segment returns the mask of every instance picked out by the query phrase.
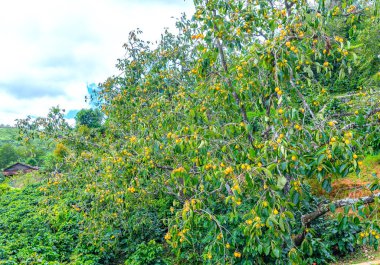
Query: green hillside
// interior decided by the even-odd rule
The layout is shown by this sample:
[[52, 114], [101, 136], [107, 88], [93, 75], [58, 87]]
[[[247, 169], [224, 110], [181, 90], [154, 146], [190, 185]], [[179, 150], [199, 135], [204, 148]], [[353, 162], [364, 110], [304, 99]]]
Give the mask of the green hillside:
[[7, 143], [13, 143], [17, 141], [18, 133], [18, 129], [14, 127], [0, 127], [0, 145]]

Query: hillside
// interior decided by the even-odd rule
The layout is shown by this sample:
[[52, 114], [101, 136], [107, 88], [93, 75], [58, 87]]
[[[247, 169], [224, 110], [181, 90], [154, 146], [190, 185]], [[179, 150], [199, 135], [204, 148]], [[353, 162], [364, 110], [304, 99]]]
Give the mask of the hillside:
[[18, 133], [18, 129], [14, 127], [0, 127], [0, 145], [7, 143], [14, 143], [17, 141]]

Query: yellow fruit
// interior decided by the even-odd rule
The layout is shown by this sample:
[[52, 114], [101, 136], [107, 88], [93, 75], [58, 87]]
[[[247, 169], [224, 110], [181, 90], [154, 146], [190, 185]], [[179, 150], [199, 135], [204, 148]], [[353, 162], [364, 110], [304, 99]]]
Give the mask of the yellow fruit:
[[170, 240], [171, 239], [171, 235], [168, 233], [167, 233], [164, 238], [166, 239], [164, 240]]
[[224, 172], [226, 175], [231, 174], [233, 171], [232, 167], [229, 167], [225, 169]]

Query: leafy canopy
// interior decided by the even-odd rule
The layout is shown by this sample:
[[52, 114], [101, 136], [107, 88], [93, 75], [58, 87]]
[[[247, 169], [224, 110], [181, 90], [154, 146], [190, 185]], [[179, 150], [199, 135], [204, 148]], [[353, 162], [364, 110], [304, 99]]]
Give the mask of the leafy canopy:
[[[165, 32], [158, 46], [154, 48], [139, 38], [139, 31], [132, 32], [125, 46], [128, 55], [116, 64], [122, 74], [108, 78], [102, 85], [98, 95], [102, 111], [107, 117], [104, 133], [97, 134], [65, 129], [62, 117], [55, 113], [55, 118], [44, 121], [48, 128], [62, 128], [57, 139], [63, 149], [60, 173], [53, 175], [44, 192], [53, 198], [73, 190], [77, 196], [72, 200], [73, 210], [83, 215], [83, 229], [79, 238], [90, 239], [95, 253], [106, 263], [125, 255], [128, 264], [138, 264], [138, 253], [150, 253], [149, 261], [173, 263], [248, 264], [306, 264], [316, 261], [323, 263], [333, 259], [333, 248], [343, 252], [359, 243], [368, 243], [377, 247], [380, 230], [371, 207], [350, 201], [328, 202], [311, 188], [312, 181], [327, 192], [332, 191], [332, 181], [352, 173], [359, 173], [365, 148], [377, 149], [371, 144], [378, 138], [378, 103], [373, 96], [379, 88], [379, 72], [361, 63], [367, 58], [372, 58], [378, 52], [376, 44], [363, 42], [368, 34], [375, 36], [379, 28], [378, 2], [344, 0], [340, 5], [328, 5], [321, 1], [312, 5], [303, 0], [283, 1], [247, 1], [195, 0], [196, 13], [190, 20], [184, 16], [176, 22], [180, 35]], [[346, 205], [344, 213], [336, 213], [326, 222], [321, 215]], [[352, 91], [348, 101], [341, 103], [342, 92]], [[21, 123], [21, 129], [39, 128], [37, 124]], [[153, 252], [156, 241], [163, 246]], [[346, 241], [337, 242], [337, 236], [345, 237]], [[376, 179], [371, 190], [378, 189]], [[357, 215], [347, 215], [351, 208]], [[342, 85], [344, 79], [350, 86]], [[348, 230], [353, 237], [347, 237]]]
[[103, 119], [103, 115], [101, 111], [97, 109], [81, 109], [77, 114], [75, 118], [77, 126], [78, 125], [84, 125], [90, 128], [97, 128], [101, 127]]

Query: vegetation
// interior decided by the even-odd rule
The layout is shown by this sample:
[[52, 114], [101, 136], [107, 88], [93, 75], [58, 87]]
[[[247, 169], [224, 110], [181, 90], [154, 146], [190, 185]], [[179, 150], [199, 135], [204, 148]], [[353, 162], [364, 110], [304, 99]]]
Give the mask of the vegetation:
[[[48, 217], [44, 211], [44, 203], [49, 203], [41, 190], [41, 184], [33, 184], [28, 186], [24, 189], [13, 189], [6, 184], [0, 184], [0, 210], [2, 217], [0, 221], [0, 226], [2, 229], [0, 236], [0, 264], [61, 264], [68, 260], [73, 253], [75, 248], [75, 239], [78, 235], [80, 224], [80, 219], [73, 213], [66, 215], [61, 211], [60, 214]], [[86, 264], [84, 262], [76, 264]]]
[[38, 166], [43, 168], [49, 166], [49, 158], [51, 151], [48, 142], [40, 140], [33, 140], [26, 144], [22, 142], [18, 141], [19, 136], [18, 133], [18, 129], [13, 127], [2, 127], [0, 130], [0, 170], [1, 170], [12, 164], [16, 162], [23, 162], [34, 166]]
[[[108, 78], [97, 93], [99, 107], [106, 118], [102, 131], [83, 125], [74, 130], [68, 126], [59, 108], [53, 108], [47, 118], [18, 120], [18, 126], [25, 143], [38, 138], [55, 143], [54, 164], [41, 183], [17, 191], [4, 186], [0, 199], [0, 208], [8, 217], [1, 221], [0, 227], [17, 226], [5, 231], [0, 240], [0, 264], [122, 264], [326, 264], [362, 245], [378, 248], [380, 229], [377, 216], [379, 180], [375, 174], [367, 178], [369, 197], [332, 199], [328, 196], [336, 191], [335, 182], [360, 175], [364, 158], [380, 151], [379, 101], [380, 67], [378, 42], [372, 41], [380, 34], [379, 1], [319, 1], [317, 6], [302, 0], [288, 1], [251, 1], [193, 0], [197, 11], [190, 20], [184, 16], [176, 22], [180, 35], [165, 32], [158, 46], [153, 48], [139, 38], [139, 32], [131, 32], [125, 47], [128, 57], [119, 60], [117, 65], [122, 74]], [[17, 223], [25, 211], [29, 211], [23, 223]]]
[[0, 144], [13, 143], [18, 137], [18, 133], [17, 128], [11, 127], [1, 127], [0, 125]]
[[101, 127], [103, 119], [103, 115], [101, 111], [97, 109], [81, 109], [77, 114], [75, 118], [77, 126], [82, 125], [84, 125], [90, 128], [97, 128]]
[[335, 263], [332, 264], [336, 265], [340, 265], [357, 264], [367, 262], [371, 262], [375, 264], [374, 262], [380, 259], [380, 252], [375, 250], [372, 248], [366, 248], [364, 247], [359, 249], [355, 252], [341, 258]]

